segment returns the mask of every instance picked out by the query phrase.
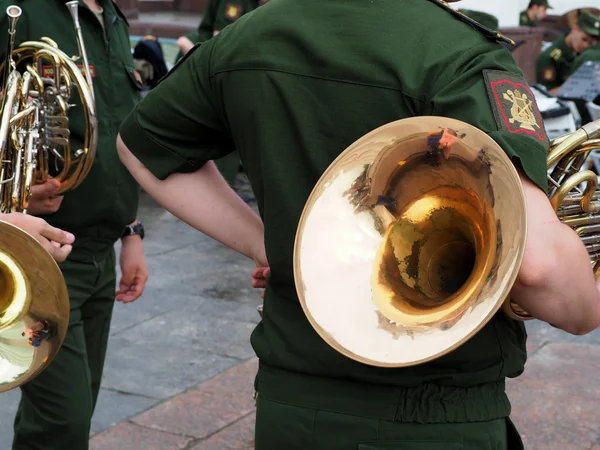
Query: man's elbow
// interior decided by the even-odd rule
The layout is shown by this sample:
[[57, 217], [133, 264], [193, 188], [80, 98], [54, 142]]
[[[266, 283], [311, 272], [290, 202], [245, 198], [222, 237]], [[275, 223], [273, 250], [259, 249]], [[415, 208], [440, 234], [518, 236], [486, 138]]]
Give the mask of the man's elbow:
[[120, 135], [121, 134], [118, 134], [117, 139], [117, 152], [120, 159], [123, 164], [127, 166], [127, 162], [130, 160], [131, 154], [131, 153], [123, 141]]

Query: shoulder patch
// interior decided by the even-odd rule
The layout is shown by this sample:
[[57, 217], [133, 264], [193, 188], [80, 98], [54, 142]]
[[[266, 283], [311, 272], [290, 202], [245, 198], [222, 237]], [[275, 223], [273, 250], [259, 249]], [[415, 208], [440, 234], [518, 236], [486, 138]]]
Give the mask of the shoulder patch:
[[549, 56], [556, 61], [557, 61], [561, 58], [563, 53], [561, 49], [560, 48], [556, 48], [552, 50]]
[[242, 11], [242, 7], [237, 4], [233, 3], [229, 3], [226, 5], [225, 12], [225, 17], [228, 21], [233, 22], [237, 20], [241, 15]]
[[511, 39], [501, 34], [494, 30], [488, 28], [482, 25], [478, 22], [474, 20], [457, 10], [451, 7], [446, 1], [442, 0], [428, 0], [431, 2], [441, 7], [452, 14], [460, 20], [469, 24], [479, 31], [485, 36], [489, 39], [499, 42], [507, 43], [514, 46], [515, 42]]
[[502, 71], [490, 70], [484, 70], [484, 76], [489, 98], [494, 114], [499, 129], [515, 134], [526, 134], [544, 143], [548, 143], [542, 117], [533, 94], [524, 78], [516, 74]]

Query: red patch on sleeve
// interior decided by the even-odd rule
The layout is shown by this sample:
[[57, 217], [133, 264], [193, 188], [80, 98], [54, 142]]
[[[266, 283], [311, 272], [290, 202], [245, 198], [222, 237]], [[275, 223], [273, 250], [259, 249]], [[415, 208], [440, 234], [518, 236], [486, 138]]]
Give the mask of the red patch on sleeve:
[[486, 71], [485, 75], [488, 92], [497, 123], [500, 128], [514, 134], [526, 134], [536, 138], [542, 142], [547, 141], [543, 120], [533, 93], [524, 79], [515, 74], [496, 71]]

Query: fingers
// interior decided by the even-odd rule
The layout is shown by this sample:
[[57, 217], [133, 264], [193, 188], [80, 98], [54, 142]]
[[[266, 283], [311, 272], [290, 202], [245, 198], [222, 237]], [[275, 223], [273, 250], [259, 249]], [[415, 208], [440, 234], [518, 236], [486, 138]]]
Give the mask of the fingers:
[[138, 299], [143, 293], [148, 276], [144, 271], [136, 270], [136, 274], [132, 279], [125, 273], [120, 281], [118, 290], [115, 295], [116, 300], [125, 303], [129, 303]]
[[54, 227], [50, 225], [45, 222], [41, 222], [44, 224], [40, 232], [41, 235], [50, 241], [60, 244], [71, 244], [74, 242], [75, 238], [73, 234], [64, 231], [58, 228]]
[[266, 280], [262, 280], [254, 279], [252, 281], [252, 287], [255, 288], [266, 288]]
[[54, 197], [60, 188], [61, 185], [59, 181], [55, 179], [50, 179], [45, 182], [41, 184], [35, 185], [32, 188], [32, 197], [37, 197], [41, 199], [46, 198]]
[[252, 275], [252, 288], [266, 288], [266, 279], [270, 273], [270, 267], [258, 267], [253, 270]]
[[72, 245], [61, 245], [57, 243], [49, 242], [43, 245], [55, 260], [60, 263], [65, 261], [68, 256], [72, 250]]

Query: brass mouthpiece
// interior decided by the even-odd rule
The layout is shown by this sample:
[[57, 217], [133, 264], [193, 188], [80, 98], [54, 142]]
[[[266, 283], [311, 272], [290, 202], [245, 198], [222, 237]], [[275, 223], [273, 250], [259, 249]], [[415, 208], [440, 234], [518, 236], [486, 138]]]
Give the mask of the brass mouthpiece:
[[6, 13], [11, 19], [18, 19], [22, 12], [21, 8], [15, 5], [12, 5], [7, 8]]

